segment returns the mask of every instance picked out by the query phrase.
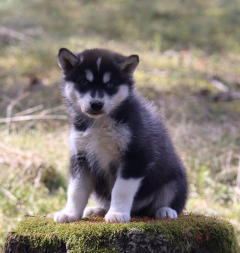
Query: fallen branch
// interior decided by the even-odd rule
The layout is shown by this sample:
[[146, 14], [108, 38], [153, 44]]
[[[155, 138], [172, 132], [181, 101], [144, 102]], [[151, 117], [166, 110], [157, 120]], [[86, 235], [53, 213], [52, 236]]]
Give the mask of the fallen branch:
[[28, 121], [35, 120], [67, 120], [67, 116], [63, 115], [25, 115], [23, 116], [18, 116], [10, 118], [0, 118], [0, 123], [9, 123], [9, 121], [14, 122]]
[[61, 110], [65, 109], [64, 108], [64, 106], [63, 105], [59, 105], [52, 108], [46, 109], [45, 109], [40, 112], [40, 115], [44, 115], [55, 112]]
[[12, 116], [14, 107], [22, 100], [29, 96], [30, 93], [28, 92], [23, 92], [25, 93], [20, 93], [15, 99], [11, 100], [11, 101], [7, 107], [6, 111], [6, 115], [8, 120], [6, 123], [8, 124], [8, 133], [10, 133], [11, 128]]
[[8, 118], [11, 118], [12, 114], [12, 112], [14, 108], [20, 101], [24, 99], [31, 94], [29, 92], [25, 92], [19, 95], [15, 98], [11, 100], [11, 101], [7, 107], [6, 112]]
[[36, 106], [35, 106], [19, 112], [14, 114], [16, 115], [14, 116], [22, 116], [24, 115], [33, 113], [39, 111], [43, 109], [43, 105], [41, 104]]

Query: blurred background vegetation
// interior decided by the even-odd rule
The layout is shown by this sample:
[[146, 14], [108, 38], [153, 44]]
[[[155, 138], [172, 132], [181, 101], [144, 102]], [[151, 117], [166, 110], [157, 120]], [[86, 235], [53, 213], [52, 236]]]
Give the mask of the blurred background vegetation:
[[62, 1], [52, 0], [0, 0], [0, 224], [0, 247], [3, 246], [5, 236], [24, 215], [41, 215], [51, 213], [64, 207], [68, 168], [68, 150], [67, 146], [68, 124], [66, 112], [62, 102], [59, 86], [61, 75], [56, 63], [56, 55], [60, 47], [67, 47], [77, 52], [87, 48], [102, 47], [118, 51], [126, 55], [136, 53], [140, 55], [140, 64], [135, 76], [138, 89], [158, 106], [160, 114], [164, 117], [176, 147], [188, 170], [190, 191], [186, 212], [194, 212], [223, 217], [229, 220], [235, 227], [240, 238], [240, 116], [240, 0], [234, 0], [154, 0], [150, 1], [140, 0], [95, 0], [91, 1], [81, 0]]

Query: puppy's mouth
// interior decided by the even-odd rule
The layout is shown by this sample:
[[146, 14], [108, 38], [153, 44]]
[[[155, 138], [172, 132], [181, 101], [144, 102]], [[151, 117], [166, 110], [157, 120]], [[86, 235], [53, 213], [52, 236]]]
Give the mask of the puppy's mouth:
[[86, 113], [89, 117], [94, 118], [98, 118], [104, 115], [104, 111], [100, 110], [102, 111], [98, 111], [88, 110]]

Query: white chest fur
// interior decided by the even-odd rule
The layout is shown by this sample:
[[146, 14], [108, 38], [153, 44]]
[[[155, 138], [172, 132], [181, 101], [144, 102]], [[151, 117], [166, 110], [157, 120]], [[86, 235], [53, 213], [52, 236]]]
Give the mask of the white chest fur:
[[108, 170], [110, 163], [119, 163], [120, 159], [121, 153], [126, 150], [128, 144], [130, 140], [131, 135], [128, 127], [124, 124], [118, 124], [109, 117], [102, 117], [94, 121], [93, 125], [83, 132], [77, 131], [75, 129], [71, 129], [70, 136], [70, 148], [72, 153], [76, 154], [79, 152], [85, 152], [90, 163], [95, 163], [96, 161], [102, 170]]

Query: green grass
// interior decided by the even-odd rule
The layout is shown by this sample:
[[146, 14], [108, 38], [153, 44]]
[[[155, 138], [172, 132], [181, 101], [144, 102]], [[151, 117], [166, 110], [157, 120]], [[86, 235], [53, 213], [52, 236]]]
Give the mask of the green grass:
[[[226, 85], [230, 90], [239, 92], [240, 60], [239, 49], [240, 31], [236, 21], [240, 10], [239, 1], [167, 1], [152, 1], [151, 5], [146, 1], [96, 1], [68, 1], [61, 4], [57, 1], [30, 1], [10, 0], [0, 2], [0, 14], [1, 24], [29, 36], [23, 41], [8, 41], [0, 40], [0, 117], [6, 117], [7, 106], [18, 94], [27, 90], [35, 78], [37, 84], [28, 95], [13, 107], [13, 115], [38, 105], [41, 109], [32, 114], [38, 114], [44, 110], [53, 108], [52, 114], [66, 115], [59, 90], [60, 72], [56, 63], [57, 50], [61, 47], [68, 47], [74, 51], [80, 51], [86, 48], [103, 47], [127, 54], [140, 54], [140, 64], [135, 75], [137, 87], [143, 94], [155, 103], [167, 126], [177, 149], [187, 169], [190, 188], [189, 200], [186, 209], [189, 211], [223, 217], [229, 220], [237, 230], [240, 242], [240, 219], [239, 190], [236, 186], [236, 179], [239, 168], [240, 146], [239, 130], [240, 120], [240, 101], [222, 102], [214, 102], [211, 98], [220, 91], [212, 85], [212, 79], [217, 76], [224, 80]], [[30, 121], [13, 123], [9, 126], [0, 123], [0, 246], [2, 246], [7, 232], [13, 229], [19, 220], [25, 215], [36, 215], [50, 213], [64, 207], [67, 181], [68, 159], [67, 137], [68, 133], [68, 120], [56, 121]]]

